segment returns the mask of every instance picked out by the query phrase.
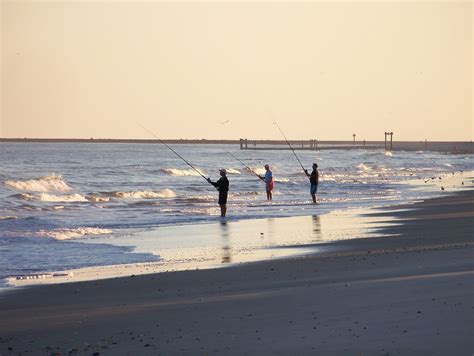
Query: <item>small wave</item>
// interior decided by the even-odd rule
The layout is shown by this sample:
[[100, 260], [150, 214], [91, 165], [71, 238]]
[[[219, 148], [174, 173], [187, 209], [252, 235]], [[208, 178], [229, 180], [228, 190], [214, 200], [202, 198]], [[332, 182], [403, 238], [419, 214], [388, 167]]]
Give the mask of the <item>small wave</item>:
[[108, 197], [104, 197], [91, 194], [90, 194], [86, 196], [87, 201], [99, 203], [100, 202], [109, 202], [110, 200], [110, 198]]
[[360, 163], [362, 164], [357, 165], [357, 167], [359, 170], [360, 171], [371, 171], [372, 169], [372, 168], [365, 165], [366, 164]]
[[67, 240], [77, 238], [84, 236], [96, 235], [109, 234], [113, 231], [108, 229], [94, 228], [88, 228], [80, 227], [82, 228], [64, 229], [46, 230], [42, 230], [38, 231], [37, 235], [41, 237], [45, 237], [52, 238], [58, 240]]
[[242, 173], [238, 170], [233, 168], [227, 168], [226, 170], [227, 174], [235, 175], [240, 174]]
[[125, 192], [120, 191], [116, 192], [102, 193], [103, 194], [110, 195], [114, 197], [126, 199], [148, 199], [167, 198], [171, 198], [176, 197], [176, 193], [169, 189], [163, 189], [159, 191], [123, 191]]
[[264, 192], [254, 191], [244, 191], [240, 192], [234, 192], [229, 194], [232, 196], [246, 196], [251, 195], [249, 196], [256, 195], [262, 195], [263, 193]]
[[86, 202], [88, 201], [86, 197], [79, 194], [57, 195], [43, 193], [39, 194], [31, 194], [26, 193], [17, 195], [15, 195], [21, 199], [31, 201], [56, 202]]
[[274, 178], [274, 182], [281, 183], [289, 183], [290, 181], [290, 179], [286, 178]]
[[205, 175], [203, 171], [197, 169], [197, 171], [192, 169], [183, 169], [167, 168], [163, 168], [159, 170], [167, 175], [174, 176], [199, 176], [199, 172], [203, 175]]
[[29, 180], [9, 180], [5, 181], [5, 185], [14, 189], [18, 190], [34, 192], [46, 192], [55, 191], [66, 192], [72, 189], [63, 181], [61, 176], [51, 175]]

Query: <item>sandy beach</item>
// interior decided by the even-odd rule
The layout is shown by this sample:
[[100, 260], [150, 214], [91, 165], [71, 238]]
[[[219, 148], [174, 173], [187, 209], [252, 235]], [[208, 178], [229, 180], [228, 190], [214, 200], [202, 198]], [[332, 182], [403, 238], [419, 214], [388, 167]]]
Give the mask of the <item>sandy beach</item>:
[[466, 191], [391, 210], [376, 210], [372, 213], [389, 221], [396, 218], [400, 225], [383, 227], [381, 232], [389, 236], [341, 241], [327, 244], [331, 249], [308, 256], [244, 264], [227, 268], [141, 275], [93, 281], [20, 288], [0, 294], [0, 355], [77, 355], [262, 354], [437, 355], [473, 355], [474, 304], [473, 190]]

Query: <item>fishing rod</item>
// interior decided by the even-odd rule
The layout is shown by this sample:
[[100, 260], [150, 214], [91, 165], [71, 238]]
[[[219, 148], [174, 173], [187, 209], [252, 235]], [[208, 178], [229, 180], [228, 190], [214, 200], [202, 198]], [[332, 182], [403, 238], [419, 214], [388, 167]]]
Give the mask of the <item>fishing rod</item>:
[[188, 165], [195, 171], [203, 178], [209, 183], [208, 178], [207, 178], [196, 168], [188, 161], [172, 148], [165, 142], [151, 131], [139, 123], [136, 123], [153, 136], [161, 143], [164, 145], [171, 151], [176, 155]]
[[251, 172], [255, 175], [260, 179], [263, 180], [261, 176], [258, 174], [250, 167], [245, 163], [238, 158], [234, 155], [231, 152], [227, 151], [228, 154], [232, 156], [232, 157], [238, 161], [243, 165]]
[[289, 147], [293, 153], [296, 159], [299, 163], [301, 167], [305, 173], [306, 175], [306, 170], [302, 164], [295, 151], [288, 140], [280, 127], [276, 121], [273, 121], [273, 124], [276, 125], [280, 132], [284, 138]]

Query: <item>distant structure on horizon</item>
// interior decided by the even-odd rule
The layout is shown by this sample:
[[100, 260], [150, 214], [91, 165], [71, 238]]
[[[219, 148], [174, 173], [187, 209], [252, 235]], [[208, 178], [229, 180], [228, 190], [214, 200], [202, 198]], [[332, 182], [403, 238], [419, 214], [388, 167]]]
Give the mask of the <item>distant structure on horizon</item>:
[[[360, 149], [375, 150], [398, 151], [428, 151], [458, 154], [473, 154], [472, 141], [429, 141], [426, 139], [419, 141], [393, 141], [393, 132], [385, 132], [385, 141], [368, 141], [364, 140], [360, 141], [350, 140], [345, 141], [331, 140], [318, 140], [314, 139], [304, 140], [288, 140], [294, 150], [347, 150]], [[254, 140], [242, 138], [238, 140], [180, 139], [165, 139], [162, 141], [171, 144], [239, 144], [241, 150], [288, 150], [289, 148], [284, 140]], [[156, 144], [160, 142], [155, 139], [97, 139], [92, 137], [87, 139], [68, 139], [20, 138], [0, 138], [0, 143], [78, 143], [101, 144], [113, 143], [134, 144]]]

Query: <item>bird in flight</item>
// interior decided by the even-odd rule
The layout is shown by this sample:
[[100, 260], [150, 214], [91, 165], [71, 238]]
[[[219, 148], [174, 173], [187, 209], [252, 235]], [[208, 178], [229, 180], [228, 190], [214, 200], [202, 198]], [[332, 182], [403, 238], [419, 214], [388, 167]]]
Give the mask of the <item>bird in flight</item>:
[[229, 123], [230, 121], [231, 120], [228, 120], [224, 121], [219, 121], [221, 125], [222, 124], [223, 125]]

